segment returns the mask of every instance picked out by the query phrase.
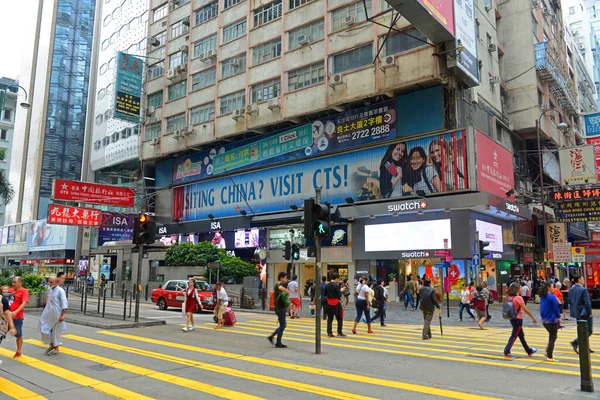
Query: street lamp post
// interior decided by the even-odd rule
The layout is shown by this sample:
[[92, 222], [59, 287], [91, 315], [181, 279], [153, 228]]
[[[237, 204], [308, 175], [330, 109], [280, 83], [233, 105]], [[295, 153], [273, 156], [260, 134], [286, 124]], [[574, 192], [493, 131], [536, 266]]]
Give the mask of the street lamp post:
[[17, 84], [15, 85], [10, 85], [6, 87], [14, 87], [19, 88], [23, 90], [25, 94], [25, 101], [20, 103], [20, 106], [24, 109], [28, 109], [32, 106], [31, 105], [27, 100], [28, 100], [28, 95], [26, 89], [21, 86]]

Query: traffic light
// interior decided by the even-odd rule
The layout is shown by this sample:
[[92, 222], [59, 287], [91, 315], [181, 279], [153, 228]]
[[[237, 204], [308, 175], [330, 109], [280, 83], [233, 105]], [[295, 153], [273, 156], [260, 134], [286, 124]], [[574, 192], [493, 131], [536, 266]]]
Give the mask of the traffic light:
[[314, 199], [310, 198], [304, 200], [304, 235], [306, 240], [314, 240], [313, 223], [313, 207], [315, 203]]
[[284, 259], [286, 260], [290, 260], [291, 258], [291, 243], [290, 241], [286, 241], [285, 243], [284, 250]]
[[317, 203], [312, 206], [312, 228], [315, 237], [324, 238], [328, 238], [330, 230], [331, 220], [330, 203]]
[[293, 244], [291, 250], [292, 248], [292, 259], [295, 260], [299, 260], [300, 258], [300, 248], [297, 244]]
[[156, 223], [152, 220], [148, 214], [139, 214], [134, 222], [133, 243], [137, 245], [142, 244], [153, 244], [155, 241], [155, 235]]
[[479, 240], [478, 242], [479, 246], [479, 250], [480, 258], [481, 259], [487, 258], [492, 253], [488, 250], [484, 250], [490, 245], [490, 242], [489, 241], [485, 241]]

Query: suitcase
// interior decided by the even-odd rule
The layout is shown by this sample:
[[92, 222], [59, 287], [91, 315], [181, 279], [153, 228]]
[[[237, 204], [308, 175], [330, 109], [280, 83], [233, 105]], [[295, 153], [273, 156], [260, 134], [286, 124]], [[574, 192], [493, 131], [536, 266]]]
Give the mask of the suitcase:
[[236, 318], [235, 314], [231, 308], [232, 307], [227, 307], [224, 313], [223, 314], [224, 325], [229, 326], [234, 326], [236, 322]]

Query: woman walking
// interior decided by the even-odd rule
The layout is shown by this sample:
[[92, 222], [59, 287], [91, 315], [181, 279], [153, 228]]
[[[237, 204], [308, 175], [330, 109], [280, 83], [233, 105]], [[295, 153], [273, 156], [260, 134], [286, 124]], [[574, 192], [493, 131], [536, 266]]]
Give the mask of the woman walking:
[[521, 290], [521, 284], [515, 282], [510, 285], [508, 292], [508, 301], [513, 303], [514, 309], [514, 316], [510, 320], [513, 329], [510, 337], [504, 351], [504, 356], [507, 358], [515, 358], [517, 357], [511, 354], [511, 350], [517, 337], [519, 338], [527, 354], [531, 356], [536, 353], [539, 349], [530, 347], [526, 342], [523, 330], [523, 312], [525, 312], [532, 320], [535, 325], [537, 322], [535, 318], [527, 308], [522, 297], [519, 294]]
[[202, 312], [202, 307], [201, 300], [196, 289], [196, 282], [194, 278], [189, 278], [188, 286], [185, 290], [179, 287], [180, 290], [184, 291], [185, 295], [183, 306], [183, 310], [186, 316], [186, 326], [182, 329], [184, 332], [191, 331], [195, 329], [193, 313], [199, 308]]
[[543, 282], [539, 290], [540, 302], [540, 313], [543, 324], [549, 334], [549, 338], [546, 350], [547, 361], [554, 362], [558, 362], [558, 360], [553, 358], [553, 353], [555, 342], [557, 338], [557, 334], [560, 327], [560, 323], [561, 311], [558, 300], [554, 294], [548, 292], [552, 290], [552, 289], [549, 283]]
[[356, 334], [356, 328], [360, 321], [364, 312], [366, 321], [368, 328], [368, 333], [370, 334], [375, 333], [371, 330], [370, 307], [370, 299], [369, 299], [371, 290], [368, 284], [361, 283], [357, 289], [358, 293], [355, 304], [356, 310], [357, 313], [352, 331], [353, 334]]

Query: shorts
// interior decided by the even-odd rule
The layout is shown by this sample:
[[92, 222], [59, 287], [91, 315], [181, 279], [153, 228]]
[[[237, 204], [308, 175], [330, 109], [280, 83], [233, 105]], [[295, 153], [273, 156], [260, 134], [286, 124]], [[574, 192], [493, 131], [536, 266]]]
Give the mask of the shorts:
[[478, 319], [480, 319], [486, 317], [486, 312], [479, 309], [475, 308], [475, 311]]
[[216, 311], [216, 315], [218, 319], [223, 319], [223, 315], [226, 310], [227, 306], [227, 305], [222, 304], [224, 305], [220, 305]]
[[13, 321], [16, 331], [16, 336], [14, 337], [18, 338], [22, 337], [22, 331], [23, 323], [23, 319], [13, 319]]
[[290, 298], [291, 301], [293, 305], [297, 307], [298, 308], [302, 307], [301, 306], [301, 303], [300, 298]]

